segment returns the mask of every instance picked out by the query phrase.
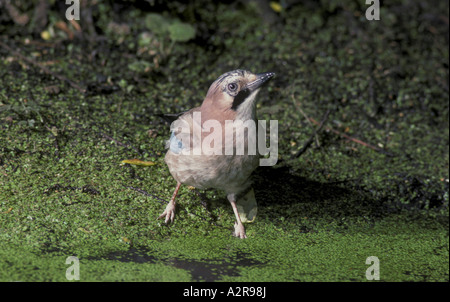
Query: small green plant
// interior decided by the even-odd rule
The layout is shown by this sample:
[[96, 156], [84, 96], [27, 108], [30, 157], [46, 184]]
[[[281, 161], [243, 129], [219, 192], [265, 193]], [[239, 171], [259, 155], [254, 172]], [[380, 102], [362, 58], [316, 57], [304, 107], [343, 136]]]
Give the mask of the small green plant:
[[133, 71], [139, 73], [145, 73], [154, 68], [158, 68], [161, 62], [165, 61], [172, 53], [173, 48], [175, 44], [189, 41], [195, 37], [196, 31], [193, 26], [176, 18], [171, 18], [155, 13], [151, 13], [146, 15], [144, 22], [147, 31], [140, 33], [138, 37], [138, 54], [147, 53], [153, 56], [153, 63], [145, 60], [137, 60], [129, 64], [128, 63], [128, 68]]
[[[163, 16], [155, 13], [151, 13], [146, 16], [145, 20], [145, 24], [148, 29], [157, 37], [160, 43], [160, 52], [166, 57], [170, 55], [172, 50], [175, 43], [180, 42], [186, 42], [194, 38], [196, 33], [195, 28], [191, 25], [187, 23], [183, 22], [176, 18], [171, 18]], [[167, 44], [168, 40], [170, 41], [168, 46]]]

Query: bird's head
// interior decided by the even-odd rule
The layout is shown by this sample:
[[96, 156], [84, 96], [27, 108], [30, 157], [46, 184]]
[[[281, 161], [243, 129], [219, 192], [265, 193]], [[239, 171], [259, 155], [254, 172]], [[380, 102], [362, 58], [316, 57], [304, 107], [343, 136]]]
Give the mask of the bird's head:
[[276, 74], [272, 72], [254, 74], [245, 70], [234, 70], [221, 75], [210, 87], [206, 97], [201, 107], [202, 117], [203, 121], [210, 119], [223, 120], [229, 120], [242, 119], [240, 120], [256, 119], [255, 98], [261, 86]]

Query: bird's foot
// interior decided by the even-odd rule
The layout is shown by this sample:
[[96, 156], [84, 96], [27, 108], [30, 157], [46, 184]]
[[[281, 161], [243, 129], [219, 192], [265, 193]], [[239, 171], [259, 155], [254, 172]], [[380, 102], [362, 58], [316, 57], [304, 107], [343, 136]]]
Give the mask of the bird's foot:
[[233, 235], [242, 239], [247, 238], [244, 227], [242, 223], [238, 224], [236, 221], [234, 225], [235, 230]]
[[169, 202], [169, 203], [164, 211], [157, 219], [161, 219], [161, 218], [165, 217], [165, 222], [167, 225], [170, 221], [171, 223], [174, 221], [175, 213], [175, 205], [173, 202]]

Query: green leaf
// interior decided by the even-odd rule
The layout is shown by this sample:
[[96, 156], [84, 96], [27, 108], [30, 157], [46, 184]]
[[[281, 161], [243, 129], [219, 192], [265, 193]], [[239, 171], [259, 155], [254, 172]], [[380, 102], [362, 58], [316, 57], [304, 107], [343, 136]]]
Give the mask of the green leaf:
[[180, 42], [185, 42], [195, 37], [195, 28], [189, 24], [181, 22], [176, 22], [172, 24], [171, 24], [168, 29], [169, 29], [170, 37], [173, 41]]
[[155, 163], [150, 161], [144, 161], [137, 159], [131, 159], [129, 160], [122, 160], [121, 165], [128, 164], [139, 166], [148, 167], [146, 166], [151, 166], [155, 165]]
[[153, 13], [149, 13], [145, 18], [145, 24], [148, 29], [153, 32], [157, 34], [164, 34], [168, 31], [168, 27], [171, 25], [170, 19], [168, 19], [159, 14]]

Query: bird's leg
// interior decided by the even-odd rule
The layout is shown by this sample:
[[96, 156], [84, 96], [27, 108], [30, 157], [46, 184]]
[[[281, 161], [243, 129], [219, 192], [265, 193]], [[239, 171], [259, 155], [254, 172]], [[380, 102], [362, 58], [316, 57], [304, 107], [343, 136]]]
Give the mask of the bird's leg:
[[241, 221], [239, 214], [237, 209], [235, 200], [230, 200], [231, 205], [233, 209], [234, 215], [235, 213], [236, 221], [234, 227], [235, 227], [234, 236], [241, 238], [247, 238], [243, 224]]
[[161, 219], [161, 218], [165, 217], [165, 221], [166, 225], [169, 221], [172, 222], [173, 222], [175, 215], [175, 208], [176, 204], [175, 199], [177, 195], [179, 189], [181, 185], [181, 183], [177, 181], [177, 185], [172, 197], [170, 201], [166, 207], [164, 211], [157, 219]]

